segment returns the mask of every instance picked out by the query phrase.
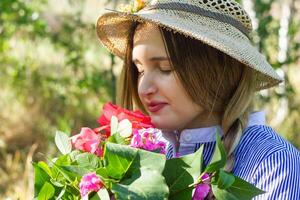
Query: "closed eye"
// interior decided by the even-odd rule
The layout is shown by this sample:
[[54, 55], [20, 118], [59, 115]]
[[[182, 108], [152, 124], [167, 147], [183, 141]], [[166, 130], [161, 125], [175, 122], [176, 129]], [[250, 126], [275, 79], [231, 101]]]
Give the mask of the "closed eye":
[[165, 70], [166, 69], [160, 69], [160, 70], [162, 73], [167, 75], [171, 73], [173, 70], [169, 69]]

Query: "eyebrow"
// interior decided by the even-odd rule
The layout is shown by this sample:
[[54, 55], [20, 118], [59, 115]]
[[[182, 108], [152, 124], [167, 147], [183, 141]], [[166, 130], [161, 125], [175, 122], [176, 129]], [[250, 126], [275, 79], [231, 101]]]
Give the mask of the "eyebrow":
[[[167, 60], [167, 61], [171, 60], [167, 57], [153, 57], [148, 60], [153, 61], [164, 61]], [[133, 59], [133, 63], [142, 63], [137, 59]]]

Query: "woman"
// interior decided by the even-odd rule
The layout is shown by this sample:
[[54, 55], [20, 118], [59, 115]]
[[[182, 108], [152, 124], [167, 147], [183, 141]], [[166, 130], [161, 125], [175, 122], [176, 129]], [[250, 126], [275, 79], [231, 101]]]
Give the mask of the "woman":
[[232, 0], [177, 0], [173, 1], [165, 0], [158, 0], [145, 5], [138, 1], [135, 8], [131, 8], [129, 12], [123, 12], [113, 11], [100, 17], [97, 24], [98, 35], [103, 44], [114, 54], [124, 59], [124, 66], [122, 76], [122, 105], [130, 109], [135, 105], [150, 115], [154, 124], [159, 128], [164, 130], [164, 138], [169, 142], [167, 158], [194, 153], [203, 143], [204, 147], [204, 164], [208, 165], [215, 148], [215, 130], [219, 129], [222, 134], [222, 139], [228, 154], [226, 169], [266, 192], [254, 199], [286, 199], [293, 200], [300, 199], [300, 154], [298, 150], [282, 138], [272, 129], [266, 125], [263, 112], [252, 113], [251, 103], [254, 92], [274, 86], [282, 81], [265, 59], [251, 44], [249, 37], [252, 28], [250, 19], [241, 6]]

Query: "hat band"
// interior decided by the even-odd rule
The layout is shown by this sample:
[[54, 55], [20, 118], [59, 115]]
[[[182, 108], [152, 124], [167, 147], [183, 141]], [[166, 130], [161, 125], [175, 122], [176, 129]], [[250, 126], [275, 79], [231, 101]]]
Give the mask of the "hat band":
[[242, 23], [227, 15], [210, 11], [197, 6], [185, 3], [169, 2], [171, 3], [158, 3], [153, 5], [149, 5], [142, 10], [152, 10], [159, 9], [172, 10], [189, 12], [198, 15], [211, 18], [219, 21], [225, 23], [229, 24], [233, 26], [242, 32], [245, 36], [249, 38], [249, 34], [250, 32]]

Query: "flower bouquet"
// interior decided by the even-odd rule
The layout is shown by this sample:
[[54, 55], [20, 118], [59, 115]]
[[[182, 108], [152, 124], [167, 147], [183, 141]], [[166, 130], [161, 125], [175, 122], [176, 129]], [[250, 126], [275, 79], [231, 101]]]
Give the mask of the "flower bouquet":
[[82, 128], [80, 133], [71, 137], [58, 130], [55, 137], [55, 142], [62, 155], [56, 158], [48, 159], [47, 163], [42, 161], [33, 164], [35, 172], [35, 199], [41, 200], [54, 199], [70, 200], [83, 199], [101, 200], [118, 199], [156, 199], [201, 200], [206, 198], [211, 190], [214, 195], [217, 200], [227, 199], [250, 199], [264, 192], [245, 181], [223, 170], [227, 157], [219, 135], [216, 133], [217, 143], [217, 148], [210, 164], [204, 168], [202, 164], [202, 155], [203, 147], [194, 153], [189, 155], [167, 160], [165, 156], [166, 144], [161, 138], [162, 132], [154, 127], [149, 116], [144, 115], [139, 111], [129, 111], [109, 103], [104, 105], [102, 114], [98, 120], [100, 126], [94, 129]]

